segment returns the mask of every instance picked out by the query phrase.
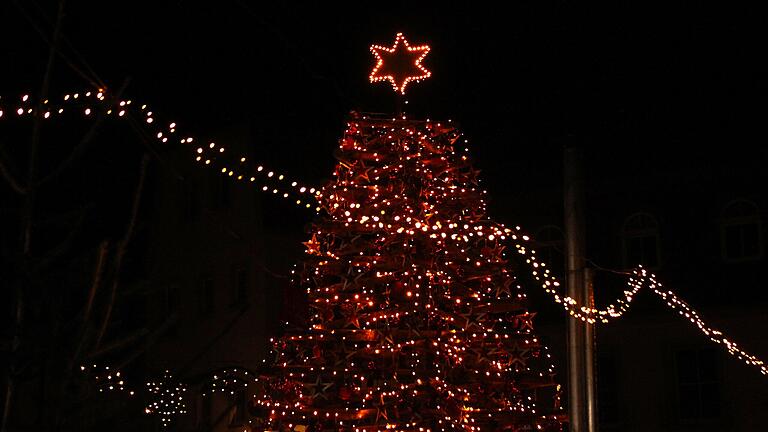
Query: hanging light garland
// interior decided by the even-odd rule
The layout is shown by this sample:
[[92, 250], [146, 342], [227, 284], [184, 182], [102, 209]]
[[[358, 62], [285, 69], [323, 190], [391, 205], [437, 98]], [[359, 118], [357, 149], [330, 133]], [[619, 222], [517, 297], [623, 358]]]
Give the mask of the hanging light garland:
[[135, 390], [127, 390], [127, 385], [124, 377], [121, 371], [117, 370], [111, 370], [109, 366], [99, 366], [95, 364], [89, 366], [80, 366], [81, 371], [90, 375], [93, 379], [99, 392], [108, 392], [112, 391], [117, 392], [126, 392], [131, 396], [135, 395]]
[[[525, 246], [520, 240], [530, 245], [531, 239], [527, 236], [519, 234], [513, 234], [510, 239], [518, 242], [514, 245], [518, 253], [527, 257], [526, 262], [530, 265], [532, 276], [539, 282], [544, 290], [574, 318], [589, 324], [606, 323], [613, 319], [617, 319], [629, 310], [632, 301], [643, 288], [649, 290], [661, 298], [670, 309], [674, 310], [698, 329], [713, 342], [724, 347], [728, 353], [750, 366], [757, 368], [761, 374], [768, 375], [768, 368], [763, 360], [745, 351], [735, 342], [724, 336], [722, 332], [706, 324], [692, 307], [670, 290], [665, 290], [654, 274], [648, 271], [641, 266], [632, 270], [622, 297], [618, 298], [603, 309], [579, 304], [571, 297], [564, 295], [560, 292], [560, 283], [556, 277], [551, 274], [545, 263], [538, 261], [532, 248]], [[519, 233], [520, 227], [515, 229]]]
[[64, 94], [56, 104], [47, 99], [37, 106], [29, 95], [25, 94], [10, 103], [0, 96], [0, 120], [10, 118], [5, 112], [14, 112], [17, 118], [21, 118], [37, 116], [45, 120], [53, 120], [71, 112], [78, 113], [87, 118], [93, 118], [99, 114], [126, 120], [133, 113], [144, 123], [151, 137], [161, 144], [177, 143], [193, 149], [195, 161], [220, 171], [222, 175], [229, 177], [234, 181], [258, 185], [262, 191], [285, 199], [292, 198], [295, 204], [302, 207], [319, 211], [316, 202], [323, 192], [297, 180], [290, 179], [285, 175], [266, 168], [262, 165], [251, 163], [245, 155], [230, 156], [226, 146], [212, 142], [200, 145], [203, 141], [192, 136], [181, 134], [176, 122], [159, 122], [154, 112], [145, 104], [140, 105], [129, 99], [111, 99], [103, 88]]
[[[161, 143], [177, 142], [194, 148], [195, 160], [206, 166], [222, 165], [219, 169], [222, 174], [236, 181], [257, 183], [261, 191], [286, 198], [294, 195], [296, 204], [319, 212], [323, 209], [316, 203], [327, 193], [333, 193], [289, 179], [286, 175], [249, 162], [245, 156], [235, 157], [235, 163], [225, 163], [222, 155], [229, 154], [225, 146], [212, 142], [202, 145], [202, 141], [190, 135], [182, 136], [175, 121], [161, 126], [154, 112], [145, 105], [139, 106], [130, 99], [111, 100], [104, 89], [67, 93], [61, 96], [57, 105], [46, 99], [37, 106], [28, 93], [12, 100], [0, 96], [0, 120], [38, 116], [46, 120], [59, 118], [66, 112], [76, 112], [87, 118], [96, 116], [99, 109], [104, 115], [122, 118], [135, 111], [150, 129], [154, 138]], [[640, 268], [633, 271], [623, 297], [601, 310], [576, 304], [575, 300], [558, 292], [560, 284], [547, 268], [531, 254], [530, 238], [519, 233], [519, 226], [514, 233], [503, 225], [484, 221], [470, 225], [448, 220], [427, 222], [405, 215], [395, 220], [399, 225], [387, 224], [387, 228], [413, 235], [418, 231], [429, 232], [434, 236], [462, 240], [467, 243], [471, 237], [485, 235], [492, 240], [496, 237], [504, 240], [511, 235], [513, 240], [523, 240], [528, 246], [518, 243], [514, 246], [520, 254], [528, 254], [534, 277], [541, 281], [543, 289], [574, 318], [591, 324], [604, 323], [622, 316], [628, 309], [635, 295], [644, 287], [655, 293], [671, 308], [687, 319], [714, 342], [726, 348], [729, 353], [749, 365], [757, 367], [763, 375], [768, 375], [768, 369], [763, 361], [741, 349], [739, 345], [725, 337], [719, 330], [709, 327], [690, 306], [671, 291], [662, 289], [655, 276]], [[347, 218], [347, 223], [373, 228], [384, 223], [376, 216], [364, 215], [356, 219]], [[398, 35], [394, 47], [386, 49], [395, 50], [402, 39], [405, 47], [406, 41]], [[380, 174], [375, 170], [360, 175]]]
[[[648, 289], [665, 301], [666, 305], [688, 320], [713, 342], [722, 346], [734, 357], [768, 375], [765, 363], [704, 322], [695, 310], [671, 291], [664, 290], [653, 274], [642, 268], [635, 269], [628, 280], [624, 296], [602, 309], [577, 304], [575, 300], [561, 293], [560, 284], [544, 263], [538, 261], [529, 238], [517, 227], [513, 230], [485, 218], [473, 218], [471, 213], [485, 214], [484, 191], [473, 182], [457, 185], [448, 160], [466, 161], [467, 157], [466, 139], [454, 151], [453, 144], [461, 141], [458, 132], [450, 138], [451, 152], [425, 160], [421, 150], [433, 145], [431, 134], [453, 133], [451, 122], [411, 121], [403, 117], [388, 123], [363, 116], [347, 125], [347, 132], [340, 142], [341, 150], [358, 156], [358, 160], [341, 161], [334, 175], [338, 178], [324, 188], [311, 187], [289, 179], [284, 175], [252, 163], [244, 156], [229, 158], [227, 148], [214, 142], [204, 143], [192, 136], [180, 134], [176, 122], [160, 123], [146, 104], [139, 107], [132, 100], [111, 100], [103, 90], [65, 94], [57, 106], [46, 100], [34, 107], [27, 94], [10, 104], [0, 97], [0, 120], [14, 117], [39, 116], [44, 119], [56, 119], [66, 111], [78, 112], [87, 117], [102, 115], [119, 117], [138, 114], [159, 143], [175, 142], [192, 148], [196, 162], [214, 168], [235, 181], [258, 183], [262, 190], [277, 195], [298, 197], [297, 204], [327, 213], [341, 228], [383, 233], [379, 237], [402, 239], [404, 247], [424, 236], [443, 248], [463, 251], [482, 241], [484, 247], [470, 264], [479, 270], [496, 267], [505, 247], [512, 245], [531, 268], [531, 274], [544, 290], [573, 317], [591, 325], [606, 323], [623, 315], [642, 288]], [[175, 382], [167, 372], [162, 381], [147, 383], [146, 391], [155, 396], [145, 412], [158, 415], [166, 427], [174, 416], [187, 412], [183, 397], [187, 386]], [[402, 170], [404, 164], [418, 164], [414, 169], [436, 180], [422, 201], [380, 190], [379, 180]], [[392, 388], [351, 383], [347, 391], [356, 395], [372, 410], [365, 415], [381, 416], [382, 408], [404, 394], [417, 394], [423, 384], [416, 382]], [[375, 326], [377, 322], [395, 322], [416, 312], [408, 310], [375, 310], [376, 292], [364, 289], [350, 303], [360, 305], [360, 310], [354, 312], [353, 324], [362, 329]], [[457, 364], [465, 360], [465, 342], [453, 335], [434, 335], [434, 349], [447, 355]], [[342, 259], [336, 247], [329, 247], [313, 236], [306, 244], [308, 254], [319, 257], [318, 269]], [[223, 372], [212, 380], [211, 390], [231, 391], [252, 381], [235, 372]], [[406, 352], [418, 339], [383, 342], [375, 345], [354, 344], [359, 352]], [[392, 155], [363, 148], [362, 143], [393, 142], [398, 136], [407, 144], [400, 150], [405, 159], [392, 159]], [[112, 373], [106, 368], [97, 374], [100, 390], [126, 390], [120, 372]], [[298, 392], [301, 398], [320, 398], [332, 384], [317, 371], [311, 374], [319, 380]], [[405, 296], [412, 299], [415, 306], [430, 304], [429, 295], [416, 279], [403, 286]], [[256, 399], [257, 405], [293, 418], [310, 419], [276, 400]], [[491, 307], [476, 302], [487, 300], [491, 292], [452, 294], [448, 290], [443, 296], [458, 303], [472, 302], [479, 307]], [[477, 201], [474, 209], [458, 209], [456, 214], [440, 214], [438, 203], [460, 202], [468, 196]], [[519, 354], [502, 362], [492, 358], [488, 362], [498, 370], [497, 375], [526, 366]], [[475, 336], [480, 339], [509, 337], [484, 322], [466, 322], [476, 327]], [[338, 296], [332, 299], [323, 295], [314, 297], [315, 321], [326, 322], [323, 303], [348, 302]], [[448, 273], [438, 272], [422, 275], [419, 268], [413, 267], [413, 275], [426, 276], [431, 284], [448, 287], [454, 282]], [[470, 395], [468, 389], [451, 385], [434, 376], [431, 387], [451, 395]], [[520, 401], [504, 408], [504, 412], [537, 413], [534, 402]], [[338, 417], [339, 424], [351, 421], [338, 412], [314, 409], [311, 416], [315, 418]], [[434, 321], [462, 319], [435, 309], [426, 312]], [[516, 349], [526, 351], [528, 345], [546, 348], [533, 336]], [[524, 291], [506, 288], [508, 297], [525, 300]], [[389, 281], [395, 277], [392, 271], [384, 270], [376, 273], [376, 278]], [[298, 345], [308, 343], [301, 334], [287, 338]], [[553, 374], [555, 368], [550, 364], [539, 373]], [[392, 426], [399, 429], [416, 428], [411, 423]], [[365, 377], [352, 374], [352, 383]], [[352, 266], [365, 265], [362, 261], [347, 263]], [[378, 254], [373, 261], [386, 259]], [[419, 143], [413, 149], [406, 143]], [[446, 425], [455, 420], [445, 417]], [[296, 379], [309, 378], [302, 373]]]
[[258, 375], [243, 368], [228, 368], [212, 373], [210, 380], [207, 382], [202, 394], [203, 396], [210, 395], [217, 393], [222, 393], [232, 395], [239, 391], [247, 390], [249, 386], [259, 382]]

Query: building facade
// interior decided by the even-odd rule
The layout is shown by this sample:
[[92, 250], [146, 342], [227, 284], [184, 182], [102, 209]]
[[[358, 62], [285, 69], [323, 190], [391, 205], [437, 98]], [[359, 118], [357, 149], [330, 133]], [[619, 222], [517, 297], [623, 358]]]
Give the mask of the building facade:
[[[595, 296], [598, 307], [621, 297], [626, 278], [612, 272], [630, 269], [641, 263], [655, 273], [664, 286], [686, 300], [710, 326], [718, 329], [749, 352], [763, 359], [768, 358], [768, 343], [763, 335], [768, 329], [766, 255], [765, 225], [768, 212], [768, 176], [762, 167], [767, 159], [760, 149], [727, 152], [700, 150], [693, 157], [679, 152], [658, 156], [656, 166], [648, 159], [629, 161], [620, 168], [605, 168], [598, 149], [585, 148], [587, 265], [595, 270]], [[628, 313], [623, 317], [597, 328], [598, 407], [601, 431], [752, 431], [765, 429], [757, 413], [768, 404], [768, 379], [756, 369], [727, 354], [727, 350], [713, 342], [651, 292], [640, 292]], [[531, 200], [532, 206], [517, 212], [538, 243], [538, 252], [563, 279], [564, 257], [561, 186], [555, 180], [529, 192], [543, 199]], [[568, 376], [563, 311], [540, 293], [531, 293], [539, 318], [539, 328], [552, 347], [563, 377]]]

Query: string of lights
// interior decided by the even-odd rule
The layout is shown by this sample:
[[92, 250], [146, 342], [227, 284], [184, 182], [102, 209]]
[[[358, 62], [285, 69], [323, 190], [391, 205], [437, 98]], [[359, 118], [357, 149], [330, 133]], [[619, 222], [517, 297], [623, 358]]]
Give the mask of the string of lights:
[[82, 372], [89, 374], [93, 379], [99, 392], [105, 392], [112, 391], [123, 392], [127, 391], [131, 397], [135, 394], [135, 390], [127, 390], [127, 385], [121, 371], [117, 370], [111, 370], [109, 366], [99, 366], [94, 364], [90, 366], [83, 365], [80, 367]]
[[[478, 187], [477, 172], [469, 166], [468, 157], [466, 142], [451, 123], [360, 117], [349, 122], [339, 147], [343, 155], [334, 173], [335, 180], [321, 188], [309, 187], [249, 161], [245, 156], [231, 157], [225, 146], [179, 133], [176, 122], [160, 122], [148, 106], [108, 98], [103, 91], [66, 94], [56, 106], [44, 100], [39, 111], [27, 95], [8, 105], [0, 98], [0, 120], [7, 109], [17, 117], [36, 116], [51, 120], [70, 110], [88, 117], [98, 113], [119, 118], [137, 114], [161, 144], [176, 143], [191, 148], [197, 163], [209, 166], [235, 181], [258, 183], [264, 191], [298, 198], [297, 203], [328, 215], [305, 244], [312, 261], [295, 281], [307, 287], [313, 314], [310, 330], [275, 341], [276, 364], [283, 378], [269, 382], [273, 397], [256, 397], [255, 404], [267, 410], [270, 421], [288, 422], [289, 426], [325, 419], [360, 429], [386, 424], [388, 429], [416, 430], [427, 424], [405, 411], [405, 397], [433, 408], [443, 428], [479, 430], [495, 417], [543, 428], [557, 422], [557, 414], [542, 414], [527, 385], [553, 386], [554, 367], [546, 348], [532, 332], [532, 315], [522, 306], [527, 296], [506, 264], [504, 250], [512, 244], [530, 267], [532, 276], [572, 317], [593, 325], [621, 317], [642, 287], [651, 290], [730, 354], [768, 374], [763, 362], [706, 324], [690, 306], [670, 291], [664, 291], [654, 275], [641, 268], [633, 272], [623, 297], [603, 309], [586, 307], [559, 293], [559, 283], [546, 266], [537, 260], [528, 236], [485, 217], [485, 191]], [[166, 427], [174, 416], [186, 412], [184, 397], [187, 388], [167, 375], [162, 381], [147, 383], [147, 392], [155, 396], [145, 412], [158, 415]], [[252, 381], [225, 371], [212, 380], [211, 391], [234, 392]], [[512, 378], [523, 386], [505, 389], [494, 403], [482, 400], [482, 385], [500, 386]], [[470, 365], [471, 384], [456, 385], [445, 377], [460, 365]], [[122, 380], [107, 386], [108, 390], [125, 389]], [[375, 375], [396, 367], [391, 378]], [[417, 247], [430, 250], [425, 256], [416, 256]], [[428, 364], [421, 356], [426, 352], [436, 360]], [[551, 404], [559, 407], [559, 386]], [[326, 357], [337, 361], [334, 367], [325, 366]], [[412, 190], [410, 182], [423, 182], [423, 187]], [[120, 378], [108, 373], [106, 383]], [[390, 357], [399, 359], [397, 365], [388, 362]], [[454, 412], [449, 401], [458, 401]], [[329, 399], [336, 404], [323, 408]]]
[[[607, 323], [624, 315], [629, 309], [633, 300], [643, 287], [649, 290], [662, 299], [669, 308], [675, 311], [698, 329], [713, 342], [724, 347], [728, 353], [748, 365], [757, 368], [761, 374], [768, 375], [768, 368], [764, 361], [742, 349], [737, 343], [729, 339], [719, 330], [708, 325], [690, 305], [670, 290], [665, 290], [654, 274], [648, 271], [641, 266], [632, 270], [627, 281], [627, 287], [623, 292], [623, 297], [618, 298], [603, 309], [579, 304], [571, 297], [561, 294], [560, 289], [561, 284], [555, 276], [550, 272], [545, 263], [538, 261], [534, 250], [519, 242], [514, 245], [518, 253], [527, 257], [526, 261], [531, 267], [531, 274], [541, 285], [545, 292], [551, 295], [554, 301], [563, 306], [570, 316], [592, 325], [599, 323]], [[516, 241], [522, 241], [530, 244], [531, 240], [527, 235], [515, 234], [509, 238]], [[521, 228], [517, 227], [518, 233]]]
[[[560, 283], [536, 256], [529, 237], [487, 218], [485, 192], [479, 186], [478, 172], [469, 164], [467, 143], [452, 123], [352, 115], [339, 145], [338, 162], [331, 181], [321, 188], [307, 186], [249, 161], [246, 156], [231, 156], [226, 146], [180, 133], [175, 122], [161, 122], [147, 106], [105, 97], [104, 91], [67, 94], [58, 102], [88, 117], [100, 114], [118, 117], [137, 115], [160, 144], [177, 143], [191, 149], [196, 162], [236, 181], [255, 183], [265, 192], [296, 200], [297, 204], [323, 214], [313, 225], [302, 267], [292, 272], [292, 283], [306, 289], [310, 307], [310, 324], [271, 341], [273, 350], [259, 377], [239, 368], [214, 373], [203, 395], [251, 390], [255, 424], [265, 430], [471, 430], [562, 430], [561, 388], [554, 380], [555, 368], [547, 348], [534, 333], [534, 314], [528, 310], [519, 261], [527, 263], [536, 282], [575, 319], [594, 325], [622, 317], [642, 287], [651, 290], [730, 354], [768, 374], [764, 363], [706, 324], [690, 306], [658, 283], [655, 276], [641, 267], [633, 271], [623, 296], [604, 309], [585, 306], [560, 293]], [[369, 77], [371, 82], [389, 81], [396, 92], [404, 96], [407, 85], [432, 76], [421, 63], [430, 50], [428, 45], [412, 47], [400, 32], [391, 47], [371, 46], [376, 63]], [[187, 385], [176, 382], [167, 370], [162, 380], [146, 383], [146, 392], [153, 397], [145, 413], [159, 415], [164, 426], [186, 411]], [[8, 105], [0, 99], [0, 120], [7, 108], [18, 117], [37, 116], [47, 119], [61, 115], [65, 108], [49, 106], [49, 100], [33, 107], [27, 95]], [[119, 372], [97, 370], [102, 389], [125, 390], [124, 382]]]
[[[602, 309], [579, 306], [570, 298], [556, 293], [560, 284], [543, 263], [537, 262], [535, 251], [519, 243], [514, 246], [519, 254], [526, 256], [526, 262], [532, 266], [532, 275], [542, 282], [542, 287], [575, 318], [590, 324], [607, 323], [612, 319], [618, 318], [628, 311], [631, 301], [642, 288], [646, 287], [664, 300], [668, 306], [690, 321], [714, 342], [723, 346], [733, 355], [749, 365], [757, 367], [764, 376], [767, 370], [762, 361], [744, 351], [734, 342], [728, 339], [719, 331], [708, 326], [690, 306], [670, 291], [664, 290], [653, 274], [640, 267], [632, 271], [625, 297]], [[156, 399], [147, 407], [147, 413], [160, 413], [165, 426], [169, 425], [172, 417], [183, 413], [187, 409], [181, 402], [182, 386], [160, 382], [147, 383], [147, 389], [154, 389], [152, 393], [168, 396]], [[220, 371], [212, 375], [207, 391], [203, 395], [219, 392], [232, 395], [239, 390], [247, 389], [250, 384], [259, 382], [258, 375], [243, 369], [233, 368]], [[94, 365], [87, 371], [93, 375], [100, 391], [125, 391], [126, 387], [120, 371], [113, 371], [106, 367], [100, 368]], [[460, 358], [461, 352], [455, 350], [455, 336], [451, 336], [446, 340], [439, 337], [432, 343]], [[507, 228], [501, 229], [506, 235], [498, 238], [529, 243], [533, 240], [520, 232], [520, 226], [513, 231]], [[396, 351], [406, 346], [416, 344], [417, 340], [411, 340], [395, 345], [381, 345], [371, 349], [381, 351]], [[515, 405], [510, 409], [520, 413], [535, 411], [535, 406]], [[400, 385], [398, 392], [418, 392], [418, 385]], [[472, 337], [477, 337], [480, 331], [486, 338], [490, 330], [475, 322], [476, 332]], [[279, 404], [255, 398], [256, 404], [279, 409]], [[339, 414], [314, 409], [315, 416], [322, 417], [332, 415], [338, 418]], [[370, 400], [375, 392], [380, 392], [385, 389], [379, 387], [366, 391], [364, 399]], [[342, 388], [341, 393], [361, 391], [362, 387], [357, 386], [346, 390]], [[370, 320], [374, 319], [395, 318], [380, 314], [376, 317], [370, 316]], [[301, 341], [305, 336], [290, 336], [291, 341]], [[410, 424], [403, 424], [397, 430], [409, 430]], [[524, 317], [522, 327], [530, 324], [530, 318]], [[452, 393], [461, 393], [463, 389], [453, 388]], [[501, 370], [503, 366], [494, 361], [493, 365]], [[547, 372], [552, 373], [555, 366], [550, 365]], [[339, 419], [339, 425], [343, 425], [345, 420]], [[353, 374], [355, 380], [363, 377]], [[369, 325], [374, 322], [366, 320], [365, 324]], [[540, 345], [546, 352], [547, 346]], [[86, 371], [86, 367], [82, 365], [81, 370]], [[134, 395], [134, 391], [129, 391], [129, 395]], [[552, 358], [547, 352], [546, 358]], [[436, 382], [438, 386], [446, 385]]]
[[243, 368], [227, 368], [213, 373], [206, 384], [202, 394], [203, 397], [217, 393], [222, 393], [232, 395], [239, 391], [247, 390], [249, 386], [259, 381], [258, 375]]
[[[82, 372], [90, 376], [99, 392], [116, 392], [127, 393], [130, 397], [139, 396], [145, 399], [147, 404], [144, 410], [146, 414], [159, 416], [163, 427], [169, 427], [175, 418], [187, 413], [187, 396], [188, 386], [184, 383], [176, 381], [170, 371], [166, 370], [162, 378], [144, 383], [144, 388], [138, 389], [132, 389], [127, 383], [122, 371], [112, 369], [108, 366], [101, 366], [94, 364], [88, 366], [82, 365], [80, 368]], [[218, 377], [214, 376], [214, 380]]]
[[160, 122], [156, 114], [145, 104], [138, 104], [130, 99], [112, 99], [103, 88], [65, 94], [53, 102], [50, 98], [37, 105], [27, 93], [10, 101], [0, 96], [0, 120], [11, 118], [13, 112], [18, 119], [35, 116], [47, 120], [54, 120], [68, 113], [78, 113], [86, 118], [95, 118], [99, 113], [120, 119], [127, 119], [129, 115], [136, 115], [149, 130], [149, 135], [162, 144], [176, 143], [193, 149], [195, 161], [205, 166], [217, 170], [234, 181], [255, 184], [264, 192], [287, 199], [291, 198], [296, 205], [319, 212], [316, 202], [322, 193], [319, 189], [289, 178], [284, 174], [267, 169], [264, 165], [253, 163], [244, 155], [231, 155], [226, 146], [211, 141], [204, 144], [202, 140], [190, 135], [182, 135], [176, 122]]

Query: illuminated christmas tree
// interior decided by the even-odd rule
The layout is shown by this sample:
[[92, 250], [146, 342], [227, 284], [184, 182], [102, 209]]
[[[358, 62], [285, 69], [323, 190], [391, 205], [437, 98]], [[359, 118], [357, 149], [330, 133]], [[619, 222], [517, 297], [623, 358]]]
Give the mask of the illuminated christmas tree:
[[[559, 387], [553, 380], [554, 370], [546, 350], [532, 330], [534, 314], [527, 309], [525, 287], [535, 285], [520, 272], [525, 255], [504, 251], [520, 234], [487, 219], [485, 199], [459, 130], [451, 123], [407, 119], [401, 115], [386, 118], [352, 113], [338, 148], [334, 178], [317, 196], [324, 213], [311, 228], [311, 239], [305, 243], [308, 256], [294, 281], [307, 290], [311, 311], [310, 327], [275, 340], [273, 362], [262, 380], [264, 392], [255, 399], [266, 430], [336, 430], [480, 430], [485, 431], [560, 430]], [[407, 84], [431, 75], [420, 63], [429, 47], [411, 47], [399, 33], [393, 47], [371, 47], [378, 61], [370, 81], [390, 80], [396, 91], [403, 93]], [[396, 57], [411, 68], [388, 67], [387, 61]]]

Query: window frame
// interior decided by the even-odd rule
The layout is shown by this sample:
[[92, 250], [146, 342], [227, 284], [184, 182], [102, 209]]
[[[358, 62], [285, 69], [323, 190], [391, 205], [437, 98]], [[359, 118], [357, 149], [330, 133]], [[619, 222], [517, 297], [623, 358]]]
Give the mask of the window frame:
[[[536, 252], [537, 260], [544, 262], [549, 267], [554, 270], [566, 270], [565, 234], [564, 230], [558, 226], [553, 224], [545, 225], [537, 229], [534, 238], [536, 246]], [[541, 240], [541, 234], [551, 230], [556, 231], [559, 235], [560, 240]], [[560, 249], [560, 255], [562, 255], [562, 262], [558, 263], [554, 263], [550, 258], [552, 258], [551, 253], [542, 253], [543, 251], [548, 250], [557, 253], [557, 249]], [[543, 255], [547, 255], [546, 259], [542, 259]]]
[[203, 319], [208, 318], [214, 315], [216, 308], [216, 283], [215, 278], [209, 276], [205, 276], [201, 278], [198, 295], [198, 316]]
[[[608, 430], [620, 430], [624, 427], [625, 419], [624, 407], [622, 405], [623, 400], [618, 396], [622, 394], [621, 370], [622, 364], [619, 354], [613, 346], [609, 350], [604, 351], [597, 356], [597, 366], [596, 370], [597, 378], [597, 384], [595, 389], [597, 393], [598, 408], [598, 423], [601, 429]], [[606, 406], [612, 404], [605, 402], [607, 396], [614, 396], [613, 411], [614, 418], [606, 418], [604, 410]]]
[[[644, 268], [651, 269], [657, 269], [661, 267], [662, 263], [661, 244], [660, 225], [658, 219], [650, 213], [646, 212], [636, 212], [627, 217], [622, 225], [621, 235], [622, 243], [622, 261], [625, 268], [633, 268], [639, 264], [643, 264]], [[656, 261], [654, 265], [650, 265], [642, 263], [629, 263], [629, 240], [634, 239], [640, 239], [653, 237], [655, 241], [655, 257]], [[640, 230], [629, 229], [628, 226], [632, 220], [639, 217], [646, 217], [653, 222], [653, 227]]]
[[[700, 424], [715, 423], [724, 418], [726, 414], [723, 409], [723, 392], [722, 379], [723, 375], [722, 366], [722, 359], [715, 347], [695, 346], [684, 346], [675, 350], [673, 360], [674, 364], [675, 388], [675, 414], [677, 421], [681, 424], [693, 425]], [[683, 416], [681, 399], [682, 395], [681, 388], [684, 385], [691, 386], [695, 385], [698, 397], [698, 416], [694, 417], [687, 417]], [[693, 382], [681, 382], [680, 369], [680, 355], [686, 352], [694, 353], [696, 357], [697, 376], [697, 380]], [[702, 399], [703, 385], [716, 384], [718, 404], [718, 411], [715, 415], [709, 416], [704, 416], [703, 414], [710, 411], [705, 409]], [[715, 376], [713, 380], [702, 381], [700, 374], [701, 355], [706, 352], [713, 356]]]
[[[728, 263], [737, 263], [761, 260], [764, 256], [764, 248], [760, 210], [756, 203], [745, 199], [738, 199], [728, 202], [723, 208], [720, 219], [720, 242], [721, 256], [723, 260]], [[727, 239], [728, 241], [727, 232], [728, 228], [739, 226], [747, 226], [752, 225], [756, 226], [757, 237], [756, 241], [757, 245], [757, 254], [749, 256], [744, 255], [736, 257], [728, 255]], [[727, 216], [728, 210], [739, 204], [746, 204], [755, 212], [746, 216]], [[744, 243], [742, 238], [741, 249], [744, 250]]]
[[230, 307], [236, 309], [247, 306], [249, 303], [251, 295], [250, 291], [251, 287], [251, 273], [250, 268], [246, 265], [234, 265], [232, 268], [232, 276], [230, 296]]
[[235, 391], [229, 399], [229, 404], [230, 410], [228, 414], [228, 419], [227, 423], [229, 428], [240, 427], [247, 425], [249, 418], [248, 405], [249, 395], [246, 388], [240, 388]]

